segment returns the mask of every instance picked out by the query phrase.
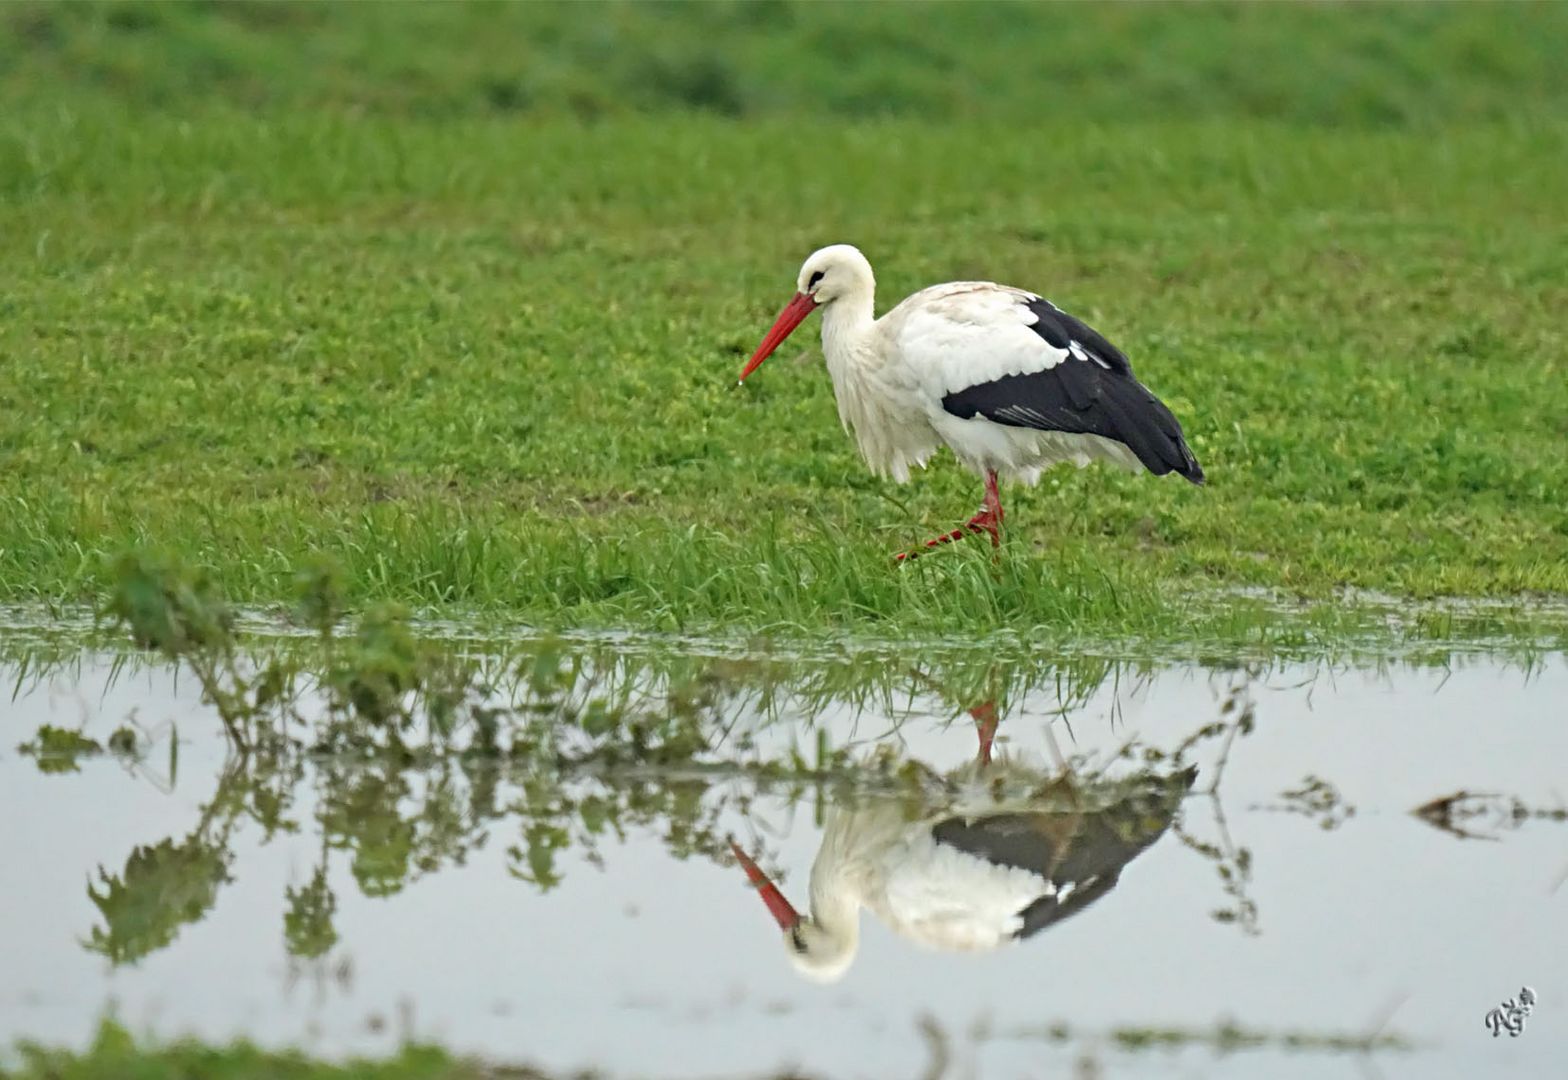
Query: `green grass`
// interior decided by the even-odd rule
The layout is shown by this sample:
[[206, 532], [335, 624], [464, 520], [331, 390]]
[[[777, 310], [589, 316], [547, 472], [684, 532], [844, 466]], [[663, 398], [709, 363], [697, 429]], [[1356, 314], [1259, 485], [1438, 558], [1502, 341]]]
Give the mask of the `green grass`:
[[547, 1074], [524, 1066], [495, 1066], [458, 1058], [433, 1046], [409, 1046], [382, 1060], [357, 1059], [340, 1063], [313, 1059], [301, 1051], [270, 1051], [241, 1040], [222, 1047], [188, 1040], [162, 1045], [136, 1040], [119, 1023], [104, 1021], [88, 1049], [80, 1053], [25, 1044], [21, 1047], [18, 1066], [9, 1069], [0, 1064], [0, 1080], [279, 1080], [525, 1080], [547, 1080]]
[[[293, 568], [318, 551], [341, 562], [353, 600], [387, 597], [556, 625], [909, 633], [1046, 628], [1083, 635], [1247, 637], [1259, 621], [1187, 597], [1256, 585], [1323, 602], [1348, 585], [1408, 598], [1568, 594], [1568, 365], [1561, 312], [1568, 309], [1568, 127], [1559, 54], [1568, 42], [1562, 6], [1333, 9], [1005, 9], [1082, 44], [1087, 73], [1070, 89], [1043, 55], [1024, 65], [993, 31], [996, 9], [915, 8], [945, 29], [929, 38], [879, 8], [723, 8], [699, 39], [685, 7], [499, 8], [510, 38], [469, 8], [22, 7], [1, 13], [0, 85], [16, 92], [0, 131], [0, 601], [72, 599], [102, 590], [106, 553], [152, 544], [208, 566], [231, 599], [262, 603], [286, 597]], [[1182, 419], [1211, 480], [1206, 488], [1101, 470], [1055, 472], [1039, 489], [1007, 493], [1009, 539], [998, 566], [978, 543], [893, 570], [886, 556], [969, 515], [980, 490], [945, 457], [905, 489], [869, 477], [840, 429], [810, 327], [739, 392], [733, 378], [816, 245], [857, 242], [880, 268], [881, 308], [930, 281], [983, 275], [1040, 290], [1106, 332]], [[734, 110], [633, 90], [638, 63], [684, 42], [742, 71]], [[526, 108], [497, 109], [472, 92], [502, 58], [530, 78]], [[845, 104], [867, 73], [923, 91], [877, 93], [885, 120]], [[902, 41], [835, 68], [829, 37]], [[1356, 73], [1313, 66], [1331, 51], [1349, 65], [1366, 50], [1383, 60]], [[573, 105], [577, 82], [598, 87], [605, 108]], [[916, 38], [949, 58], [920, 60]]]
[[771, 0], [721, 3], [337, 4], [228, 1], [221, 3], [9, 3], [0, 14], [0, 90], [6, 100], [104, 97], [136, 107], [184, 109], [214, 99], [247, 108], [317, 108], [438, 117], [491, 114], [596, 117], [686, 109], [736, 116], [1099, 121], [1248, 117], [1376, 126], [1416, 124], [1445, 129], [1454, 122], [1557, 115], [1568, 106], [1568, 74], [1561, 61], [1568, 14], [1561, 4], [1137, 5], [926, 3], [896, 7]]
[[[547, 1080], [546, 1074], [528, 1066], [498, 1066], [457, 1058], [434, 1046], [409, 1046], [389, 1058], [335, 1063], [310, 1058], [300, 1051], [264, 1051], [243, 1040], [223, 1047], [188, 1039], [165, 1045], [136, 1040], [116, 1022], [104, 1021], [92, 1045], [82, 1054], [27, 1045], [22, 1048], [21, 1067], [8, 1071], [0, 1066], [0, 1080], [189, 1080], [374, 1080]], [[1196, 1046], [1208, 1047], [1220, 1055], [1263, 1049], [1294, 1054], [1367, 1054], [1410, 1050], [1410, 1042], [1392, 1033], [1352, 1034], [1289, 1031], [1281, 1033], [1243, 1029], [1227, 1021], [1211, 1030], [1120, 1027], [1105, 1033], [1076, 1033], [1061, 1022], [1035, 1031], [1004, 1032], [1000, 1038], [1041, 1040], [1057, 1045], [1081, 1040], [1088, 1044], [1082, 1060], [1094, 1061], [1107, 1037], [1121, 1055], [1169, 1051]], [[574, 1074], [581, 1080], [597, 1075], [591, 1072]], [[934, 1022], [927, 1029], [944, 1036]], [[798, 1075], [787, 1071], [780, 1078]]]

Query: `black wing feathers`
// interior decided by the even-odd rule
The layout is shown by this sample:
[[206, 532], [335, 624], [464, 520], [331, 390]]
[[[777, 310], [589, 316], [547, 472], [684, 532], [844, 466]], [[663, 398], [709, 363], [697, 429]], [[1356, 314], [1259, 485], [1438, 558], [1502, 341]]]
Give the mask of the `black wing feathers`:
[[956, 817], [945, 818], [933, 824], [931, 832], [936, 841], [997, 865], [1026, 870], [1047, 879], [1051, 878], [1065, 845], [1050, 833], [1050, 826], [1060, 815], [1025, 812], [994, 814], [972, 820]]
[[931, 830], [935, 839], [995, 864], [1026, 870], [1050, 881], [1060, 890], [1070, 884], [1074, 886], [1064, 900], [1059, 893], [1039, 898], [1019, 912], [1023, 922], [1016, 936], [1027, 937], [1089, 905], [1116, 885], [1122, 867], [1158, 836], [1158, 832], [1145, 843], [1127, 843], [1091, 815], [1074, 835], [1053, 837], [1053, 820], [1060, 820], [1065, 815], [1023, 812], [988, 816], [972, 822], [954, 817], [936, 823]]
[[1184, 438], [1180, 424], [1167, 407], [1133, 376], [1129, 362], [1122, 352], [1086, 324], [1042, 299], [1027, 305], [1038, 319], [1031, 328], [1056, 349], [1069, 350], [1069, 356], [1054, 366], [1040, 372], [1007, 376], [945, 395], [943, 405], [948, 412], [964, 420], [978, 415], [997, 423], [1049, 431], [1096, 435], [1125, 444], [1145, 467], [1158, 476], [1172, 471], [1195, 483], [1203, 483], [1203, 471]]
[[1114, 873], [1107, 876], [1094, 879], [1091, 883], [1075, 889], [1066, 900], [1060, 901], [1054, 896], [1040, 898], [1020, 912], [1023, 922], [1015, 936], [1019, 939], [1026, 939], [1069, 916], [1074, 915], [1105, 895], [1115, 886], [1118, 880], [1118, 874]]
[[1073, 341], [1077, 341], [1084, 350], [1100, 357], [1112, 370], [1131, 375], [1130, 362], [1120, 350], [1087, 324], [1058, 308], [1048, 300], [1040, 299], [1026, 305], [1037, 317], [1037, 321], [1032, 328], [1049, 343], [1058, 349], [1069, 349]]
[[1051, 882], [1056, 891], [1029, 904], [1019, 912], [1022, 922], [1016, 936], [1026, 938], [1090, 905], [1114, 888], [1124, 867], [1166, 833], [1182, 801], [1195, 782], [1198, 768], [1192, 766], [1166, 777], [1147, 775], [1117, 800], [1095, 811], [1024, 811], [990, 814], [971, 819], [956, 815], [936, 822], [931, 828], [934, 840], [996, 865], [1025, 870]]

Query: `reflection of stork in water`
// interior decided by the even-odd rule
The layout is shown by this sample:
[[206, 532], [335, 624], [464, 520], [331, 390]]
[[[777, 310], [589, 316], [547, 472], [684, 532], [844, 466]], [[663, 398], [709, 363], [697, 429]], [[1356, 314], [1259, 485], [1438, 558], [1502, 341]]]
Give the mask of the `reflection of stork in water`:
[[1018, 762], [990, 759], [996, 709], [990, 702], [970, 711], [977, 721], [980, 749], [976, 760], [949, 775], [943, 793], [927, 796], [912, 815], [906, 800], [886, 797], [828, 809], [822, 842], [810, 876], [810, 916], [801, 916], [737, 843], [731, 848], [784, 933], [792, 964], [805, 976], [824, 983], [837, 980], [849, 969], [858, 948], [860, 908], [867, 907], [898, 933], [928, 947], [953, 950], [987, 950], [1028, 937], [1088, 907], [1116, 886], [1121, 869], [1163, 835], [1196, 777], [1196, 766], [1166, 776], [1147, 772], [1125, 779], [1075, 783], [1064, 774], [1053, 778]]

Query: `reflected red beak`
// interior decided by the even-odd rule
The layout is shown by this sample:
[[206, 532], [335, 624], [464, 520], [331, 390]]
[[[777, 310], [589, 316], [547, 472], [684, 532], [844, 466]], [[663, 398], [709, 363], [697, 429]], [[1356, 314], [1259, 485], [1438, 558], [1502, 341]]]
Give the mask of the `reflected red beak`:
[[807, 294], [797, 293], [782, 311], [741, 373], [739, 378], [742, 383], [794, 330], [817, 306], [816, 300]]
[[751, 881], [757, 888], [760, 895], [782, 930], [789, 930], [801, 921], [801, 917], [778, 889], [736, 842], [731, 841], [732, 851]]

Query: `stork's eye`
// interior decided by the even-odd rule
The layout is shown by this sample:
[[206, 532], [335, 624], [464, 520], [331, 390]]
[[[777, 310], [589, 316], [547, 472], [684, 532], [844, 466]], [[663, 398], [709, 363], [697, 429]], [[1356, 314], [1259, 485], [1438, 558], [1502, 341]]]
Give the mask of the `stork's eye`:
[[806, 946], [801, 929], [798, 923], [790, 929], [790, 937], [792, 946], [797, 953], [804, 953], [806, 950]]
[[815, 271], [809, 279], [807, 288], [808, 292], [816, 287], [818, 283], [824, 276], [824, 271]]

